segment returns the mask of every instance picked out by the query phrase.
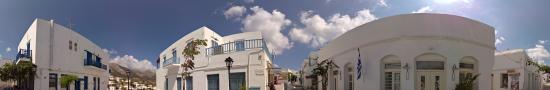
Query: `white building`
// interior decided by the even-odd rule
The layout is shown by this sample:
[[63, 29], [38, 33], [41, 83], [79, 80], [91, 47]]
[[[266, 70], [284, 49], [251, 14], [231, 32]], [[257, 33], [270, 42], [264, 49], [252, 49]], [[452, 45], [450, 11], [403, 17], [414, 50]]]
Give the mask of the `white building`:
[[317, 84], [318, 79], [310, 75], [314, 74], [313, 73], [313, 69], [317, 66], [318, 53], [316, 52], [311, 52], [307, 59], [304, 59], [303, 64], [302, 62], [300, 73], [300, 77], [298, 81], [299, 81], [301, 88], [308, 90], [313, 90], [317, 87], [315, 87], [318, 83]]
[[408, 14], [386, 17], [359, 26], [343, 34], [330, 42], [320, 49], [319, 54], [319, 60], [332, 60], [339, 68], [330, 70], [329, 77], [328, 90], [419, 90], [453, 90], [460, 80], [460, 77], [466, 74], [480, 74], [475, 86], [476, 90], [491, 90], [491, 75], [494, 59], [495, 41], [494, 28], [477, 21], [463, 17], [444, 14], [437, 14], [419, 13], [417, 14]]
[[34, 80], [34, 90], [42, 90], [46, 89], [53, 90], [64, 90], [60, 85], [60, 80], [61, 76], [69, 74], [78, 76], [81, 79], [69, 86], [70, 90], [106, 90], [109, 73], [108, 72], [108, 67], [105, 63], [109, 60], [109, 55], [98, 46], [78, 33], [70, 29], [56, 23], [52, 20], [48, 21], [40, 19], [35, 19], [27, 31], [22, 38], [18, 46], [18, 53], [16, 62], [25, 61], [30, 61], [37, 66], [37, 76]]
[[504, 51], [495, 54], [495, 63], [493, 69], [493, 90], [541, 90], [543, 85], [542, 86], [544, 80], [542, 78], [544, 77], [542, 73], [538, 71], [538, 67], [533, 63], [527, 63], [530, 62], [534, 62], [527, 54], [524, 49], [516, 49], [514, 50]]
[[[161, 52], [159, 56], [161, 65], [156, 72], [156, 80], [157, 90], [183, 90], [184, 87], [187, 90], [227, 90], [231, 86], [232, 90], [237, 90], [242, 86], [248, 87], [251, 90], [268, 90], [268, 79], [271, 63], [270, 54], [262, 38], [261, 32], [248, 32], [235, 34], [222, 37], [210, 29], [205, 27], [201, 27], [178, 40]], [[192, 73], [190, 78], [181, 78], [182, 69], [180, 66], [184, 61], [182, 52], [187, 44], [191, 41], [198, 39], [207, 40], [207, 47], [201, 46], [199, 55], [195, 56], [195, 60], [192, 61], [195, 63], [195, 69], [190, 71]], [[234, 61], [231, 69], [231, 73], [229, 78], [228, 71], [224, 60], [230, 56]]]

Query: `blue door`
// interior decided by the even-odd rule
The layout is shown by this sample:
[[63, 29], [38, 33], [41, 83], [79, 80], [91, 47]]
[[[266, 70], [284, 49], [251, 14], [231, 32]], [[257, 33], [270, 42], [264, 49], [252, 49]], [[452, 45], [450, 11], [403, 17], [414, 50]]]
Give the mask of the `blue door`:
[[81, 80], [76, 80], [75, 83], [75, 90], [81, 90], [80, 86], [81, 82]]
[[86, 76], [84, 76], [84, 90], [88, 90], [88, 77]]

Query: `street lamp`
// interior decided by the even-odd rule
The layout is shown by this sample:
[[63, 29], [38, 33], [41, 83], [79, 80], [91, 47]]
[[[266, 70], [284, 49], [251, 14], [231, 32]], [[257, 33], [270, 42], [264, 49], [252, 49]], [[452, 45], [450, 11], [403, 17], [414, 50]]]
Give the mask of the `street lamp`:
[[226, 66], [228, 70], [228, 79], [229, 89], [228, 90], [232, 89], [231, 88], [230, 83], [230, 70], [233, 63], [234, 62], [232, 58], [230, 57], [229, 57], [225, 59]]
[[130, 90], [130, 71], [128, 70], [126, 70], [126, 72], [128, 80], [128, 86], [127, 84], [128, 88], [126, 89]]

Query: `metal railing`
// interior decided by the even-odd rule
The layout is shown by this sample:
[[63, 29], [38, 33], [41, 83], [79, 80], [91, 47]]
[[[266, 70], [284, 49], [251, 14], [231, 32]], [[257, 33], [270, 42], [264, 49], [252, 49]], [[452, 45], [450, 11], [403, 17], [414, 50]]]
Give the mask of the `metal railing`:
[[32, 50], [26, 49], [19, 49], [18, 53], [16, 57], [16, 62], [19, 61], [20, 58], [26, 58], [32, 61], [31, 58], [32, 60]]
[[106, 70], [107, 70], [107, 65], [104, 64], [98, 61], [90, 59], [83, 59], [85, 60], [84, 65], [87, 66], [92, 66]]
[[243, 40], [232, 42], [227, 43], [216, 46], [212, 46], [212, 47], [206, 49], [206, 55], [216, 55], [228, 53], [240, 51], [244, 51], [248, 49], [260, 48], [264, 48], [265, 49], [266, 47], [264, 42], [263, 39], [253, 39], [249, 40]]
[[179, 58], [177, 57], [172, 57], [170, 58], [169, 58], [163, 61], [163, 66], [165, 66], [173, 64], [179, 64]]

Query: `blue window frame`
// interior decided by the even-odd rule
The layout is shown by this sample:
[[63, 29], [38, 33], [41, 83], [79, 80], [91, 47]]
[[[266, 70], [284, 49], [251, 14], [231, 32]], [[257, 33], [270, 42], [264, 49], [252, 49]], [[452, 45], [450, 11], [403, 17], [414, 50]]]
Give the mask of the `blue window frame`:
[[208, 83], [207, 87], [208, 85], [208, 90], [220, 90], [219, 87], [219, 74], [215, 74], [211, 75], [207, 75], [207, 83], [208, 81], [207, 85]]
[[187, 78], [186, 79], [186, 89], [184, 90], [193, 90], [193, 78], [191, 77]]
[[231, 73], [231, 75], [229, 79], [230, 81], [230, 86], [231, 86], [230, 90], [240, 90], [241, 86], [245, 84], [246, 83], [245, 80], [245, 73], [243, 72], [239, 72], [241, 73]]
[[245, 45], [243, 40], [239, 40], [235, 42], [236, 50], [239, 51], [244, 51], [245, 49]]

